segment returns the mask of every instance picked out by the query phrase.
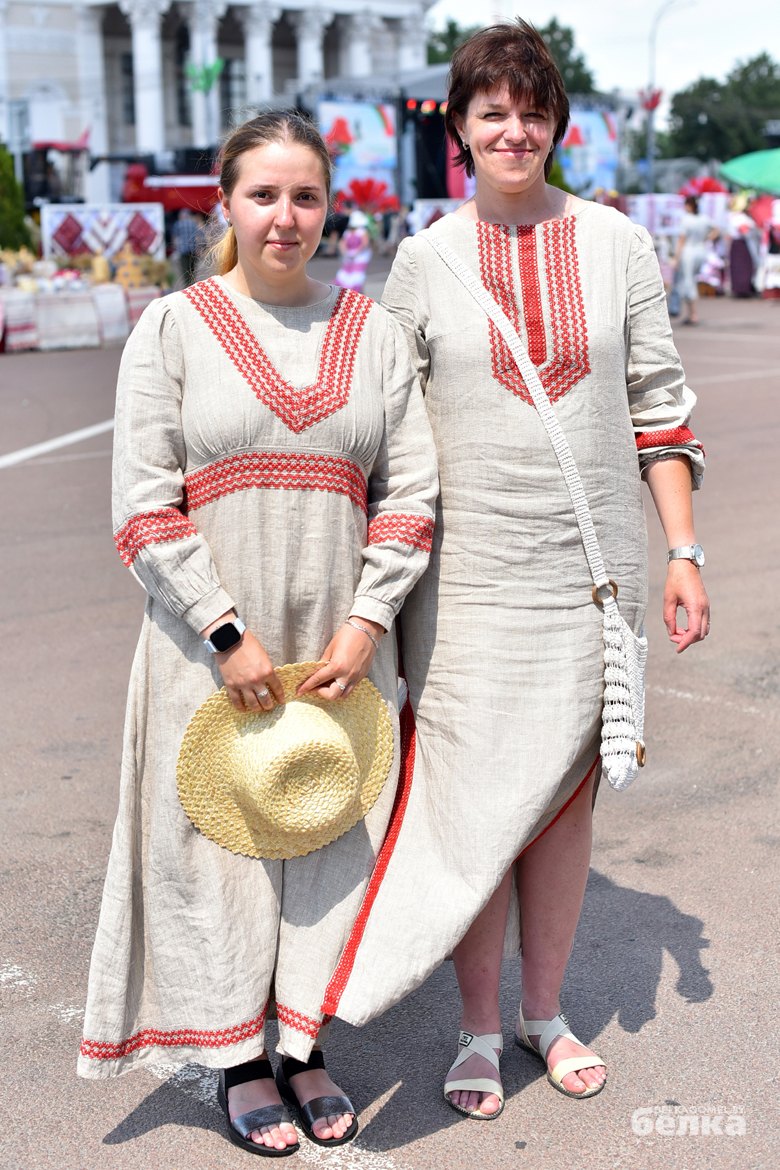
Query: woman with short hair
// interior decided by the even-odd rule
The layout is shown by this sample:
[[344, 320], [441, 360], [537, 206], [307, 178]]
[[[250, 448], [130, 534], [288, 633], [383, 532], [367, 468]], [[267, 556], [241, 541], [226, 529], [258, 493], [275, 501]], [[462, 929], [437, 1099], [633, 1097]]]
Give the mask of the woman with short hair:
[[[522, 942], [522, 992], [515, 1039], [542, 1059], [557, 1090], [581, 1099], [602, 1091], [606, 1078], [605, 1062], [577, 1039], [560, 1014], [560, 989], [582, 904], [591, 851], [591, 809], [598, 783], [604, 678], [602, 618], [564, 478], [523, 379], [501, 334], [428, 242], [443, 242], [482, 281], [523, 339], [575, 456], [609, 575], [619, 583], [620, 611], [637, 633], [642, 625], [647, 597], [646, 539], [640, 479], [650, 488], [670, 549], [662, 614], [671, 642], [679, 652], [706, 636], [710, 621], [690, 498], [702, 475], [703, 449], [687, 426], [695, 396], [687, 389], [671, 333], [661, 277], [650, 236], [613, 208], [590, 203], [547, 184], [555, 147], [565, 135], [570, 111], [561, 76], [541, 36], [523, 20], [480, 30], [453, 55], [445, 125], [460, 165], [477, 180], [474, 198], [400, 246], [382, 301], [403, 327], [421, 381], [438, 451], [441, 486], [430, 566], [406, 602], [402, 618], [402, 653], [417, 731], [410, 741], [411, 794], [398, 841], [355, 963], [358, 978], [373, 965], [373, 1002], [389, 996], [402, 973], [409, 990], [452, 953], [463, 1002], [458, 1056], [444, 1086], [448, 1104], [470, 1118], [495, 1119], [504, 1107], [498, 1060], [503, 1045], [497, 991], [505, 934]], [[337, 1011], [355, 1022], [373, 1008], [347, 986]], [[375, 964], [394, 912], [398, 946], [390, 960]], [[677, 606], [687, 611], [687, 628], [678, 627]]]

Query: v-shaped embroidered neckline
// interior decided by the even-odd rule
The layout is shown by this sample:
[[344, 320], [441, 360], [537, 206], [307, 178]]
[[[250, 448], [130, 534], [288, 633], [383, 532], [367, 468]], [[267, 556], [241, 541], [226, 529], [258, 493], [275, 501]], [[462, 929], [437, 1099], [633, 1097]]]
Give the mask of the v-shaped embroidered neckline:
[[[234, 301], [216, 278], [212, 277], [189, 287], [184, 294], [203, 319], [257, 398], [266, 406], [294, 433], [299, 433], [332, 414], [345, 405], [350, 396], [357, 344], [373, 302], [360, 294], [344, 289], [339, 291], [330, 314], [320, 352], [316, 379], [311, 385], [295, 388], [277, 369]], [[316, 305], [280, 308], [314, 309]]]

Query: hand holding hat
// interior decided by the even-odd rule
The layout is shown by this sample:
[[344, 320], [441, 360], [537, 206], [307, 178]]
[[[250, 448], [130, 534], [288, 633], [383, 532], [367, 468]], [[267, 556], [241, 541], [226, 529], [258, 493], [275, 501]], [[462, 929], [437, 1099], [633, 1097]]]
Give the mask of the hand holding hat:
[[270, 710], [239, 712], [231, 705], [224, 688], [209, 697], [192, 716], [181, 745], [177, 767], [177, 790], [186, 815], [203, 834], [233, 853], [278, 860], [307, 854], [337, 839], [363, 819], [377, 799], [391, 771], [394, 749], [393, 729], [385, 700], [370, 681], [364, 678], [344, 700], [336, 703], [311, 695], [297, 696], [297, 688], [321, 664], [305, 663], [279, 667], [276, 672], [284, 689], [285, 703]]

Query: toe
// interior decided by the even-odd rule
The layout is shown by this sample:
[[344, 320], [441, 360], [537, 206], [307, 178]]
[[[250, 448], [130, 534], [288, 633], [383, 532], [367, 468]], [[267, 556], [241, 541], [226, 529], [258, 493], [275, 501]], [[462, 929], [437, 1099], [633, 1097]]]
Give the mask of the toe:
[[344, 1136], [350, 1127], [353, 1121], [353, 1114], [342, 1114], [339, 1119], [339, 1126], [340, 1132], [339, 1136]]
[[495, 1094], [489, 1094], [483, 1098], [479, 1106], [482, 1112], [486, 1114], [495, 1114], [500, 1108], [501, 1101]]
[[593, 1088], [603, 1084], [606, 1078], [606, 1070], [604, 1066], [598, 1066], [587, 1070], [582, 1070], [581, 1074], [581, 1078], [586, 1084], [588, 1088]]
[[269, 1129], [264, 1129], [252, 1132], [250, 1138], [255, 1144], [262, 1145], [270, 1149], [284, 1150], [289, 1145], [297, 1143], [297, 1134], [293, 1126], [289, 1125], [280, 1126]]
[[330, 1117], [326, 1117], [317, 1119], [312, 1126], [312, 1130], [316, 1137], [322, 1140], [330, 1140], [335, 1136], [332, 1129]]

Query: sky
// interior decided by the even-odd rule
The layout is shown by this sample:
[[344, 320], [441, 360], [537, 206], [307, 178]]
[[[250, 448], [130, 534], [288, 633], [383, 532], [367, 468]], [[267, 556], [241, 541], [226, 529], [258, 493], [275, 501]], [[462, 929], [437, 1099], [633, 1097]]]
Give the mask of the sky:
[[663, 0], [561, 0], [551, 3], [535, 0], [517, 5], [517, 0], [488, 0], [484, 7], [475, 5], [473, 0], [439, 0], [428, 12], [428, 22], [434, 27], [442, 27], [450, 17], [465, 26], [520, 15], [538, 27], [555, 17], [559, 24], [573, 28], [576, 46], [594, 75], [597, 89], [635, 91], [647, 87], [650, 75], [650, 32], [655, 14], [664, 9], [656, 27], [655, 87], [664, 90], [665, 101], [703, 75], [722, 81], [737, 62], [747, 60], [765, 51], [780, 62], [780, 2], [776, 0], [674, 0], [668, 4]]

